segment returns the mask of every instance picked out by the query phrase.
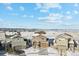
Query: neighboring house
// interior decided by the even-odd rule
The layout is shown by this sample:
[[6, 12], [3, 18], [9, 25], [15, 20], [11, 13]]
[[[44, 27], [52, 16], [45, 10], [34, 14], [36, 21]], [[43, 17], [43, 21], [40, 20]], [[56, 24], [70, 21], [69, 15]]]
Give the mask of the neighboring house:
[[[73, 37], [70, 35], [66, 33], [62, 33], [64, 34], [61, 34], [56, 37], [56, 41], [57, 45], [63, 45], [67, 47], [68, 49], [68, 44], [70, 40], [73, 40]], [[62, 43], [61, 44], [61, 42], [62, 42]]]
[[6, 36], [5, 34], [6, 40], [6, 42], [11, 42], [13, 48], [14, 47], [16, 46], [20, 48], [25, 48], [26, 46], [26, 42], [25, 42], [23, 37], [21, 37], [20, 32], [7, 32]]
[[5, 41], [5, 33], [2, 31], [0, 31], [0, 41]]
[[[56, 42], [55, 43], [58, 50], [58, 53], [61, 55], [66, 55], [66, 50], [67, 52], [69, 41], [73, 40], [73, 38], [70, 34], [64, 33], [59, 35], [56, 37]], [[75, 47], [68, 47], [70, 48], [74, 48]]]
[[42, 31], [41, 31], [37, 33], [39, 34], [35, 36], [33, 36], [32, 43], [33, 47], [36, 48], [47, 48], [48, 47], [48, 43], [47, 38], [43, 35], [41, 35], [45, 33]]
[[12, 38], [12, 47], [16, 47], [15, 46], [22, 48], [26, 48], [26, 43], [23, 38], [18, 38], [20, 39], [16, 38]]
[[17, 46], [21, 48], [26, 48], [26, 42], [25, 42], [23, 37], [21, 37], [20, 33], [16, 34], [15, 36], [11, 37], [12, 39], [12, 45], [13, 47]]

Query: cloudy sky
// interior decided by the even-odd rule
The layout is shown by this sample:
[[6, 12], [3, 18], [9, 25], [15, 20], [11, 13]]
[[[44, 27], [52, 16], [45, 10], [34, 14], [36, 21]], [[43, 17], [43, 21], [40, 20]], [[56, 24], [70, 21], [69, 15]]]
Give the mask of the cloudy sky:
[[34, 28], [49, 29], [79, 29], [79, 4], [75, 3], [11, 3], [13, 4], [9, 3], [0, 3], [0, 28]]

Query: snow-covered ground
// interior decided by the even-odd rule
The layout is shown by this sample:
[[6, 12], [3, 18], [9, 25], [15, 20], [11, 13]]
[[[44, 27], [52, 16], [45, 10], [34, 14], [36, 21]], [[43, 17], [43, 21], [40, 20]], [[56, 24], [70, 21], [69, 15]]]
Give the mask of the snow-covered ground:
[[31, 57], [31, 55], [36, 56], [38, 55], [39, 49], [35, 49], [32, 47], [27, 49], [22, 49], [24, 50], [26, 55], [30, 55]]
[[79, 52], [75, 51], [76, 52], [68, 51], [67, 52], [67, 56], [79, 56]]
[[[57, 53], [59, 52], [55, 49], [50, 47], [46, 48], [48, 49], [43, 48], [45, 49], [35, 49], [32, 47], [27, 49], [22, 49], [25, 51], [25, 55], [28, 56], [61, 56]], [[79, 56], [79, 52], [75, 51], [76, 52], [68, 51], [67, 52], [67, 56]], [[6, 54], [3, 55], [7, 56], [17, 56], [19, 55], [15, 55], [6, 53]]]

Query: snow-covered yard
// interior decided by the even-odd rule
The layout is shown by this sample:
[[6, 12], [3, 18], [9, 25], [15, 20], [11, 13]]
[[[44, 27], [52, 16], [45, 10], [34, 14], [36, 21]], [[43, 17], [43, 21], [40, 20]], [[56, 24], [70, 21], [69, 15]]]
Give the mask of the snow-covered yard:
[[[46, 50], [46, 48], [42, 49], [37, 48], [39, 49], [34, 49], [32, 46], [31, 48], [25, 49], [22, 50], [25, 51], [25, 55], [28, 56], [61, 56], [57, 53], [59, 52], [55, 49], [50, 47], [49, 46]], [[79, 52], [75, 51], [74, 53], [71, 51], [67, 51], [67, 56], [79, 56]], [[19, 55], [15, 55], [6, 53], [6, 54], [3, 55], [7, 56], [17, 56]]]

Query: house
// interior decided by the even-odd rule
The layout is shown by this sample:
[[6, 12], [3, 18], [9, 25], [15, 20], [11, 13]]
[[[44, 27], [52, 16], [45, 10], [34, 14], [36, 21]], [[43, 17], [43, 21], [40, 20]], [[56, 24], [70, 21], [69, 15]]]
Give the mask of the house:
[[0, 41], [5, 41], [5, 33], [2, 31], [0, 31]]
[[47, 48], [48, 46], [47, 38], [43, 35], [41, 35], [46, 33], [42, 31], [38, 32], [35, 33], [39, 33], [35, 36], [33, 36], [32, 40], [32, 44], [34, 48]]
[[12, 38], [12, 47], [16, 47], [21, 49], [26, 48], [26, 42], [25, 42], [23, 37], [21, 37], [20, 33], [18, 33], [14, 36], [10, 38]]
[[20, 48], [21, 49], [26, 47], [26, 42], [25, 42], [23, 37], [21, 37], [20, 32], [7, 32], [5, 36], [6, 38], [6, 42], [11, 42], [12, 46], [13, 47]]
[[[56, 38], [56, 41], [55, 40], [56, 48], [57, 48], [58, 52], [60, 55], [66, 55], [66, 51], [68, 50], [68, 48], [74, 48], [74, 46], [73, 46], [74, 44], [71, 44], [71, 41], [73, 41], [73, 36], [69, 34], [66, 33], [64, 33], [57, 36]], [[73, 46], [73, 47], [72, 46]]]

